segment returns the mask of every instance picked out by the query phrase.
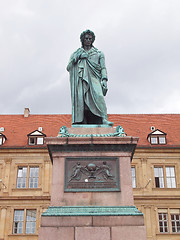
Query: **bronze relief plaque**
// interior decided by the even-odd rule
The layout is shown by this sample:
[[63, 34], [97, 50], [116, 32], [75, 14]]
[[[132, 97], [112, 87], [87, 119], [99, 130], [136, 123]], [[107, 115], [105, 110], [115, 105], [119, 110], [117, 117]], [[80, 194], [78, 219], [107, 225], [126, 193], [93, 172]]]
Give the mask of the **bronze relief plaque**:
[[72, 192], [93, 191], [120, 191], [119, 165], [118, 158], [112, 157], [81, 157], [77, 158], [65, 158], [65, 192]]

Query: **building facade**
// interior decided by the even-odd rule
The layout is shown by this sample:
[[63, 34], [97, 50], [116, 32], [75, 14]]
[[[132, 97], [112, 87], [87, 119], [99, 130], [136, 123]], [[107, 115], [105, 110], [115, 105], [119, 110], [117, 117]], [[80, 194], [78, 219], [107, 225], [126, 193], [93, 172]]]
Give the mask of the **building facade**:
[[[57, 136], [61, 126], [65, 125], [70, 128], [71, 122], [71, 115], [30, 115], [28, 109], [25, 109], [24, 115], [0, 115], [0, 240], [6, 240], [13, 239], [37, 240], [41, 217], [41, 213], [47, 209], [50, 203], [52, 170], [52, 166], [47, 148], [44, 140], [46, 136], [51, 137]], [[114, 122], [115, 126], [121, 125], [128, 136], [139, 136], [139, 141], [132, 162], [132, 181], [135, 205], [144, 213], [145, 223], [147, 230], [147, 240], [172, 239], [180, 239], [180, 134], [180, 114], [164, 114], [160, 115], [152, 114], [140, 114], [118, 115], [113, 114], [109, 116], [109, 120]]]

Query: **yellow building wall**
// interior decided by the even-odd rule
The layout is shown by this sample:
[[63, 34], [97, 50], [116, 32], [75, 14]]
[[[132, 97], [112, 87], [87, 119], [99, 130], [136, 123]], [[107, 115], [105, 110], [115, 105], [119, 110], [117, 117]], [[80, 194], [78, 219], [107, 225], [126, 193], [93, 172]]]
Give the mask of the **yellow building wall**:
[[[47, 149], [1, 149], [0, 154], [0, 179], [3, 179], [0, 183], [0, 240], [37, 240], [41, 217], [41, 213], [47, 209], [50, 203], [51, 184], [52, 172], [52, 166]], [[147, 230], [147, 240], [180, 240], [180, 233], [159, 233], [158, 216], [158, 209], [180, 209], [180, 149], [159, 149], [137, 148], [133, 157], [132, 166], [135, 166], [136, 172], [136, 188], [134, 188], [134, 195], [135, 205], [144, 213], [145, 223]], [[14, 210], [18, 209], [36, 209], [37, 213], [36, 218], [36, 229], [35, 234], [13, 234], [13, 224]], [[16, 189], [17, 177], [17, 170], [19, 166], [27, 167], [34, 166], [39, 166], [39, 181], [38, 188], [32, 189], [27, 188], [23, 189]], [[155, 188], [154, 170], [154, 166], [175, 166], [176, 178], [176, 188]]]
[[[0, 182], [0, 239], [7, 240], [11, 239], [22, 240], [37, 240], [40, 223], [41, 216], [42, 212], [48, 208], [50, 201], [50, 194], [52, 171], [52, 167], [51, 163], [47, 149], [1, 149], [0, 154], [0, 179], [2, 179], [2, 182]], [[18, 210], [23, 210], [36, 210], [36, 227], [35, 234], [25, 234], [25, 220], [23, 226], [24, 230], [24, 234], [13, 234], [13, 226], [14, 210]], [[31, 189], [27, 186], [24, 188], [16, 188], [18, 167], [36, 167], [37, 165], [39, 168], [39, 179], [38, 188]]]
[[[159, 229], [158, 210], [163, 209], [167, 209], [169, 212], [169, 209], [180, 209], [180, 153], [180, 149], [137, 149], [133, 158], [132, 166], [135, 166], [136, 172], [136, 182], [137, 186], [133, 189], [135, 204], [139, 210], [143, 212], [147, 231], [147, 240], [180, 240], [180, 233], [172, 233], [171, 228], [171, 223], [169, 218], [169, 233], [160, 233]], [[167, 186], [164, 188], [156, 188], [155, 183], [154, 170], [154, 166], [175, 166], [176, 188], [167, 188]]]

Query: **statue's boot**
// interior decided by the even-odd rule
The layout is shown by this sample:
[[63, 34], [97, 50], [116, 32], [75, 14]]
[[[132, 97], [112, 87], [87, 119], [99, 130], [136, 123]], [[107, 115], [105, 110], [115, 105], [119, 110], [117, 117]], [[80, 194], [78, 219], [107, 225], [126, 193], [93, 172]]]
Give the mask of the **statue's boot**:
[[107, 120], [108, 119], [103, 118], [102, 120], [102, 124], [110, 126], [113, 126], [114, 124], [114, 123]]

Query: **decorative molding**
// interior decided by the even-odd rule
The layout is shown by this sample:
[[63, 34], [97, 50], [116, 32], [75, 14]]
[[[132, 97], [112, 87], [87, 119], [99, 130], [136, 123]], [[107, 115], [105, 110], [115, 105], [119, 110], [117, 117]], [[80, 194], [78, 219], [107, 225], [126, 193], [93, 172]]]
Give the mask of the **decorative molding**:
[[44, 161], [46, 164], [50, 163], [50, 158], [48, 157], [44, 157]]
[[61, 207], [49, 207], [46, 212], [43, 213], [42, 216], [142, 216], [143, 214], [134, 206], [111, 206], [113, 207], [99, 206], [95, 207], [91, 206], [86, 206], [88, 207], [82, 206], [65, 206]]
[[49, 150], [52, 152], [57, 152], [61, 151], [70, 152], [74, 151], [77, 152], [88, 151], [86, 152], [95, 151], [117, 151], [130, 152], [134, 151], [136, 144], [68, 144], [64, 145], [48, 145]]
[[50, 195], [48, 196], [32, 196], [34, 197], [30, 196], [12, 196], [14, 197], [8, 196], [3, 196], [1, 197], [1, 201], [10, 201], [8, 200], [17, 201], [21, 201], [22, 203], [22, 199], [24, 201], [29, 201], [30, 199], [30, 201], [34, 200], [32, 201], [37, 200], [41, 200], [45, 201], [46, 200], [50, 201], [50, 197], [51, 199]]
[[101, 134], [71, 134], [69, 133], [67, 128], [66, 126], [62, 126], [59, 132], [58, 137], [123, 137], [127, 136], [125, 132], [124, 133], [124, 129], [120, 126], [117, 126], [116, 131], [115, 133]]
[[146, 165], [147, 161], [147, 158], [141, 158], [140, 161], [141, 159], [141, 163], [145, 163]]
[[144, 196], [140, 196], [134, 195], [134, 199], [135, 201], [137, 200], [141, 200], [154, 201], [159, 200], [157, 201], [162, 200], [172, 200], [170, 201], [175, 200], [180, 200], [180, 196], [173, 196], [172, 198], [172, 195], [157, 196], [150, 195]]
[[4, 161], [7, 165], [9, 162], [9, 165], [12, 161], [12, 158], [5, 158]]

